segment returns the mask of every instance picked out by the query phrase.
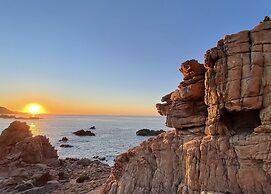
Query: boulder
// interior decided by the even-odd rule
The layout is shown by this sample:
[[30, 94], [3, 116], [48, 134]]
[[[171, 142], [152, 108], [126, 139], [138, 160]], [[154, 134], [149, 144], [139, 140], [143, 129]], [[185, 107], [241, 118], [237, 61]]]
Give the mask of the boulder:
[[32, 132], [31, 134], [30, 127], [25, 123], [27, 122], [13, 121], [9, 126], [9, 127], [2, 131], [1, 135], [0, 136], [0, 147], [7, 146], [12, 146], [28, 137], [32, 137]]
[[45, 185], [48, 181], [52, 180], [53, 177], [52, 176], [49, 172], [44, 172], [46, 173], [42, 174], [35, 175], [34, 180], [34, 185], [37, 186], [41, 186]]
[[87, 180], [88, 180], [91, 178], [87, 175], [82, 175], [80, 176], [76, 179], [76, 183], [82, 183]]
[[9, 161], [16, 160], [20, 160], [27, 163], [39, 163], [46, 162], [50, 160], [54, 160], [57, 161], [58, 157], [57, 152], [51, 144], [50, 145], [49, 139], [44, 136], [38, 136], [32, 137], [32, 132], [31, 134], [30, 128], [25, 122], [15, 121], [10, 124], [10, 126], [4, 130], [0, 136], [0, 159], [8, 159]]

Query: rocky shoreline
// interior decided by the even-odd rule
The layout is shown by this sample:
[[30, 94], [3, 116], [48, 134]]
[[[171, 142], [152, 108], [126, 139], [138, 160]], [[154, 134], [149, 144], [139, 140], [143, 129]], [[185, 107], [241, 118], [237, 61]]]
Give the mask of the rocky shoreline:
[[53, 193], [58, 194], [63, 193], [72, 193], [76, 194], [81, 193], [97, 193], [102, 187], [109, 175], [111, 170], [110, 166], [97, 160], [68, 158], [64, 159], [58, 159], [57, 152], [51, 145], [45, 136], [37, 136], [33, 137], [29, 129], [30, 128], [25, 122], [14, 121], [8, 128], [4, 130], [0, 136], [0, 193], [11, 194], [20, 193], [24, 194], [39, 193]]
[[67, 194], [71, 193], [130, 194], [236, 194], [271, 193], [271, 67], [271, 19], [267, 17], [262, 22], [251, 30], [242, 31], [236, 34], [228, 35], [217, 42], [217, 46], [206, 51], [204, 65], [195, 60], [188, 60], [181, 64], [180, 70], [184, 78], [176, 90], [166, 95], [156, 107], [161, 115], [166, 116], [166, 125], [176, 129], [171, 131], [164, 132], [143, 142], [139, 145], [118, 156], [112, 168], [98, 161], [92, 161], [88, 159], [67, 159], [59, 160], [56, 151], [51, 145], [46, 137], [42, 136], [33, 137], [26, 123], [16, 121], [3, 131], [0, 137], [0, 193], [21, 193], [25, 194], [42, 193]]

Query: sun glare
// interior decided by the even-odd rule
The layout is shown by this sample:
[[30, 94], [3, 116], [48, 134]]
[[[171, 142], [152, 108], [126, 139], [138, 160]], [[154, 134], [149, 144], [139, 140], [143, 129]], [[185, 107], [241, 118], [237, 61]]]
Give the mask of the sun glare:
[[39, 104], [35, 103], [31, 103], [31, 104], [26, 105], [23, 110], [23, 112], [29, 113], [33, 115], [42, 114], [40, 113], [45, 113], [45, 111], [43, 107]]

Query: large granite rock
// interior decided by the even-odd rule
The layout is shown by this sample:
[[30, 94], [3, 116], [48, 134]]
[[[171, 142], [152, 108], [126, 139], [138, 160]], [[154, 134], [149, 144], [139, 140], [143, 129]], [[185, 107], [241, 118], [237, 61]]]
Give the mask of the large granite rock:
[[166, 125], [177, 130], [164, 133], [156, 137], [143, 142], [140, 146], [133, 148], [118, 156], [103, 193], [112, 194], [152, 194], [161, 193], [165, 194], [232, 193], [243, 193], [247, 194], [262, 193], [271, 193], [271, 45], [271, 21], [267, 16], [264, 21], [251, 30], [227, 36], [218, 42], [216, 47], [206, 51], [204, 67], [194, 60], [185, 62], [180, 69], [184, 76], [184, 80], [176, 91], [170, 93], [162, 98], [162, 104], [157, 104], [158, 113], [167, 117]]
[[271, 181], [270, 177], [271, 173], [271, 152], [271, 136], [267, 136], [263, 133], [246, 135], [222, 136], [209, 136], [190, 134], [184, 135], [171, 131], [149, 140], [121, 155], [117, 159], [107, 183], [104, 193], [117, 194], [122, 194], [126, 193], [133, 194], [153, 194], [162, 193], [169, 194], [178, 193], [182, 194], [191, 193], [217, 192], [224, 193], [270, 193], [271, 189]]
[[266, 21], [261, 23], [251, 30], [243, 31], [232, 35], [228, 35], [217, 43], [217, 47], [208, 50], [205, 55], [205, 66], [207, 70], [206, 75], [206, 89], [205, 102], [208, 107], [208, 115], [206, 133], [209, 134], [224, 134], [226, 130], [233, 130], [227, 126], [224, 130], [219, 131], [219, 125], [225, 125], [223, 118], [227, 113], [230, 117], [232, 113], [239, 112], [249, 112], [254, 111], [254, 117], [259, 127], [254, 130], [259, 131], [271, 131], [270, 125], [271, 121], [271, 54], [271, 21]]
[[184, 80], [179, 84], [178, 89], [163, 97], [161, 100], [163, 103], [156, 104], [158, 111], [161, 115], [167, 116], [166, 125], [173, 128], [180, 129], [192, 127], [205, 125], [207, 114], [207, 108], [204, 102], [204, 77], [205, 69], [203, 65], [199, 63], [195, 60], [190, 60], [181, 64], [180, 71], [184, 75]]
[[33, 137], [28, 125], [25, 122], [15, 121], [10, 124], [10, 126], [4, 130], [0, 136], [0, 160], [6, 161], [7, 159], [10, 163], [10, 160], [17, 160], [19, 159], [24, 162], [29, 163], [37, 163], [46, 162], [52, 160], [58, 160], [57, 152], [51, 144], [50, 145], [49, 139], [44, 136], [37, 136]]

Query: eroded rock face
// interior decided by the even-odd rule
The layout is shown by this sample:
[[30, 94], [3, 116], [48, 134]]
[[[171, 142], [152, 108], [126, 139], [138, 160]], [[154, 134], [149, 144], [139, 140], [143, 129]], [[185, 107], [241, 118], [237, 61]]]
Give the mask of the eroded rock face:
[[261, 125], [254, 130], [259, 131], [270, 131], [271, 115], [271, 63], [271, 21], [268, 20], [261, 23], [251, 30], [243, 31], [236, 34], [226, 36], [217, 43], [217, 47], [208, 50], [205, 55], [205, 67], [207, 68], [206, 77], [206, 89], [205, 102], [208, 106], [208, 115], [206, 133], [209, 134], [220, 134], [224, 132], [219, 130], [219, 125], [221, 125], [221, 121], [220, 119], [224, 111], [231, 113], [244, 111], [259, 110], [259, 114], [256, 116], [260, 117]]
[[205, 125], [205, 122], [207, 114], [207, 108], [203, 100], [204, 98], [204, 77], [205, 69], [203, 65], [199, 63], [195, 60], [190, 60], [181, 64], [180, 71], [184, 75], [184, 80], [179, 84], [178, 89], [163, 97], [161, 101], [166, 103], [160, 103], [156, 105], [158, 112], [162, 115], [167, 116], [166, 125], [173, 128], [180, 129], [192, 127]]
[[231, 193], [271, 193], [271, 46], [271, 22], [268, 18], [251, 30], [227, 36], [218, 42], [216, 47], [206, 51], [204, 67], [193, 60], [185, 62], [180, 69], [184, 76], [184, 81], [180, 83], [179, 88], [162, 98], [163, 104], [157, 104], [157, 108], [160, 114], [167, 117], [166, 125], [178, 129], [173, 131], [164, 133], [154, 138], [148, 140], [118, 157], [106, 185], [104, 193], [115, 194], [129, 193], [133, 194], [162, 193], [166, 194]]
[[172, 131], [160, 135], [144, 142], [139, 146], [128, 151], [118, 157], [104, 192], [112, 194], [121, 194], [125, 193], [134, 194], [145, 194], [149, 193], [153, 194], [162, 193], [169, 194], [178, 193], [182, 194], [189, 193], [200, 193], [204, 191], [212, 192], [233, 193], [271, 193], [270, 169], [271, 155], [270, 151], [271, 147], [271, 136], [267, 136], [263, 133], [259, 134], [226, 136], [209, 136], [190, 134], [182, 135]]

